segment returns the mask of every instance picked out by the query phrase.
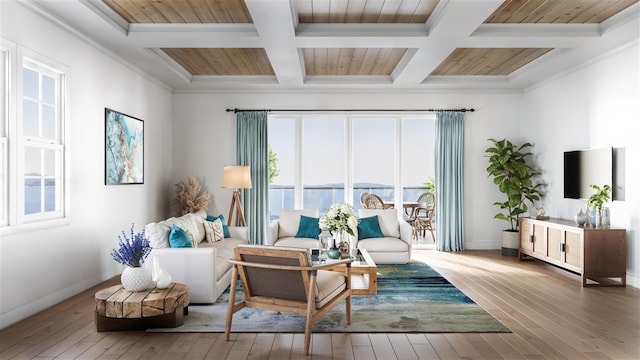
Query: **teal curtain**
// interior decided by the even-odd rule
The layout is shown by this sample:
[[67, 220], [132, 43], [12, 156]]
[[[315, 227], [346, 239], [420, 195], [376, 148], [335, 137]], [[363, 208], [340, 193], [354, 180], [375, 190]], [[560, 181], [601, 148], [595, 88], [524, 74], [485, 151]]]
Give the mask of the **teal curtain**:
[[436, 176], [435, 181], [437, 189], [436, 204], [436, 249], [442, 251], [464, 251], [463, 191], [464, 177], [464, 112], [437, 112], [436, 137]]
[[255, 244], [263, 244], [267, 233], [268, 219], [268, 162], [267, 111], [252, 111], [250, 112], [237, 112], [236, 157], [237, 165], [246, 165], [250, 166], [252, 185], [251, 189], [242, 190], [243, 209], [248, 228], [250, 243]]

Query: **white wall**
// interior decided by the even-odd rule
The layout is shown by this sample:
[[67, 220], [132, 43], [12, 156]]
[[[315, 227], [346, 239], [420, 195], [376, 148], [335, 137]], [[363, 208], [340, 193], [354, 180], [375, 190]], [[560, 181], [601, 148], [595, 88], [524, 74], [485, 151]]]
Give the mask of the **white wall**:
[[174, 182], [185, 180], [189, 176], [195, 176], [213, 196], [210, 211], [227, 215], [232, 191], [221, 188], [222, 165], [235, 164], [235, 114], [225, 112], [225, 108], [268, 109], [338, 109], [351, 108], [400, 109], [473, 107], [477, 112], [465, 114], [465, 228], [467, 249], [499, 249], [501, 245], [500, 234], [506, 223], [492, 219], [496, 209], [490, 205], [501, 195], [486, 174], [487, 161], [483, 150], [489, 145], [487, 137], [506, 137], [514, 139], [518, 138], [521, 94], [507, 93], [462, 93], [458, 92], [442, 93], [387, 93], [359, 92], [270, 93], [248, 93], [174, 94], [175, 125], [174, 138]]
[[[70, 140], [66, 147], [70, 157], [71, 212], [68, 225], [38, 230], [30, 229], [20, 232], [2, 230], [0, 235], [0, 328], [33, 314], [96, 284], [120, 273], [122, 268], [110, 258], [109, 252], [117, 245], [117, 237], [121, 230], [128, 230], [133, 221], [139, 230], [146, 223], [166, 216], [171, 187], [172, 121], [171, 93], [64, 30], [14, 2], [2, 2], [1, 7], [0, 35], [5, 39], [50, 58], [68, 68], [68, 81], [70, 100], [70, 116], [67, 125], [70, 132]], [[110, 108], [145, 120], [145, 185], [104, 186], [104, 107]]]
[[628, 282], [636, 287], [640, 287], [640, 168], [638, 164], [640, 149], [638, 142], [638, 106], [640, 102], [640, 64], [638, 43], [637, 41], [557, 78], [538, 86], [524, 94], [521, 132], [536, 144], [535, 150], [539, 154], [539, 162], [544, 165], [545, 180], [550, 184], [544, 206], [550, 216], [572, 219], [579, 210], [586, 208], [586, 200], [563, 199], [563, 151], [605, 147], [620, 147], [626, 149], [626, 162], [624, 168], [626, 175], [626, 197], [624, 201], [610, 202], [612, 227], [627, 228], [628, 258]]

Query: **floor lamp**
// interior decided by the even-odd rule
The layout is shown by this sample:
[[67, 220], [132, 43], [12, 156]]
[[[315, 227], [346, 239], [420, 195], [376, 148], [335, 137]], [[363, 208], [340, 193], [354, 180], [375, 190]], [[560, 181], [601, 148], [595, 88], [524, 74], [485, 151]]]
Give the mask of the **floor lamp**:
[[250, 189], [252, 186], [249, 166], [244, 166], [226, 165], [223, 169], [222, 187], [232, 189], [234, 190], [227, 222], [228, 227], [232, 225], [232, 218], [235, 211], [236, 217], [236, 226], [246, 226], [246, 222], [243, 211], [240, 193], [240, 189]]

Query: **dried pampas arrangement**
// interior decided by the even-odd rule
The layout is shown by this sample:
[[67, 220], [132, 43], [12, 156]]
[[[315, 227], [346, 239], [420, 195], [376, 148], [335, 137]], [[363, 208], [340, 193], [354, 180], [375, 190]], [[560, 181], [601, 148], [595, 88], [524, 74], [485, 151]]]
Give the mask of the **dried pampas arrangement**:
[[201, 192], [201, 186], [195, 178], [189, 176], [188, 181], [188, 186], [181, 181], [175, 185], [176, 196], [170, 207], [173, 216], [178, 217], [190, 213], [194, 213], [202, 210], [206, 210], [209, 202], [211, 198], [211, 194], [207, 192]]

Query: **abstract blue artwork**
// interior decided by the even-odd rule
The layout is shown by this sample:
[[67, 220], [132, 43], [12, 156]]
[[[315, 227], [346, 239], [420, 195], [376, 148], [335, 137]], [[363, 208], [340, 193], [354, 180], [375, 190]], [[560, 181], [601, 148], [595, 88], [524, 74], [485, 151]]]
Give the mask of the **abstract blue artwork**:
[[144, 184], [144, 123], [142, 120], [105, 108], [105, 185], [124, 184]]

